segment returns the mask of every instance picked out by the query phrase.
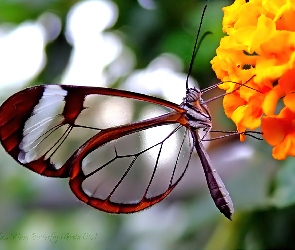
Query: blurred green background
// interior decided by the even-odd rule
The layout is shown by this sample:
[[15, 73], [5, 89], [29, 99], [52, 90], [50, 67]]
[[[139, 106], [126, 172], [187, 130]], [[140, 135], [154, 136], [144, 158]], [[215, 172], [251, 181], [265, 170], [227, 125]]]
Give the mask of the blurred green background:
[[[270, 145], [250, 138], [242, 144], [236, 137], [225, 140], [219, 140], [211, 144], [208, 150], [212, 160], [229, 190], [235, 206], [235, 212], [232, 223], [217, 211], [209, 195], [197, 156], [193, 156], [189, 172], [170, 196], [152, 208], [136, 214], [122, 215], [111, 215], [101, 212], [79, 202], [71, 192], [65, 180], [45, 178], [31, 172], [16, 163], [0, 148], [0, 249], [97, 249], [132, 249], [136, 250], [157, 249], [295, 249], [294, 231], [295, 225], [295, 170], [293, 157], [281, 162], [272, 159]], [[55, 0], [0, 0], [0, 97], [2, 102], [13, 93], [25, 87], [40, 84], [55, 83], [114, 87], [154, 95], [173, 100], [174, 96], [168, 88], [185, 95], [185, 78], [190, 60], [193, 46], [205, 1], [197, 0], [127, 0], [101, 1]], [[208, 31], [214, 33], [205, 39], [196, 58], [192, 75], [202, 89], [218, 82], [209, 65], [221, 38], [222, 7], [233, 3], [229, 1], [212, 0], [208, 4], [201, 33]], [[234, 126], [223, 114], [221, 99], [210, 103], [215, 129], [224, 130], [235, 130]], [[222, 93], [212, 89], [203, 99], [208, 99]], [[154, 74], [154, 70], [168, 69], [165, 74]], [[183, 85], [173, 85], [176, 78], [181, 80]]]

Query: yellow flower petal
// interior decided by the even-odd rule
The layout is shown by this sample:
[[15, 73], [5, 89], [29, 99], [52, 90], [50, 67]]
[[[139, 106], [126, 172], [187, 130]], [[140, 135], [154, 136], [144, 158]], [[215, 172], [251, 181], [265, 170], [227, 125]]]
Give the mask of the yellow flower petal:
[[[226, 115], [234, 121], [239, 132], [243, 132], [247, 129], [255, 129], [261, 126], [261, 130], [266, 141], [273, 146], [273, 156], [277, 159], [284, 159], [287, 155], [295, 156], [295, 24], [295, 0], [236, 0], [232, 5], [224, 8], [223, 30], [229, 35], [222, 39], [216, 51], [217, 55], [211, 60], [212, 67], [216, 73], [217, 77], [224, 82], [218, 86], [228, 94], [224, 97], [223, 105]], [[284, 105], [278, 115], [274, 114], [277, 108]], [[246, 137], [241, 134], [241, 141]], [[283, 99], [279, 107], [278, 102]]]

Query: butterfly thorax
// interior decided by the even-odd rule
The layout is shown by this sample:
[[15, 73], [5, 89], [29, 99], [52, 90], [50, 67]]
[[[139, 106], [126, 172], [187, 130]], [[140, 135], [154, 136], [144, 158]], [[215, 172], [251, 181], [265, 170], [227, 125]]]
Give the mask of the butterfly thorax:
[[186, 97], [184, 98], [182, 103], [180, 106], [184, 109], [187, 122], [190, 127], [194, 129], [199, 129], [203, 128], [206, 131], [210, 131], [212, 126], [212, 121], [210, 113], [208, 108], [202, 97], [201, 98], [202, 92], [197, 88], [188, 88], [187, 91]]

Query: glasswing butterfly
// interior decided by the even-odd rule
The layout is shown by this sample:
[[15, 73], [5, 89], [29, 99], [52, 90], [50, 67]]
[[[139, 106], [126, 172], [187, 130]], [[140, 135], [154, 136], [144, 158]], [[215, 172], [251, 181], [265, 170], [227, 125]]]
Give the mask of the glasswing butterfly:
[[[232, 201], [219, 175], [213, 167], [208, 155], [205, 150], [198, 132], [202, 130], [206, 133], [210, 132], [212, 125], [212, 119], [206, 103], [202, 98], [202, 94], [209, 89], [202, 91], [195, 87], [188, 88], [188, 79], [198, 47], [205, 36], [198, 41], [202, 22], [201, 20], [194, 48], [186, 83], [186, 95], [180, 105], [159, 98], [137, 93], [109, 88], [59, 85], [44, 85], [27, 88], [9, 97], [0, 108], [0, 138], [2, 146], [19, 164], [41, 175], [50, 177], [69, 178], [69, 184], [72, 191], [80, 200], [93, 207], [109, 213], [133, 213], [149, 207], [161, 201], [170, 193], [183, 177], [189, 165], [190, 159], [195, 148], [201, 161], [210, 193], [216, 206], [230, 220], [234, 210]], [[130, 107], [140, 107], [148, 103], [153, 106], [152, 111], [160, 111], [158, 116], [141, 120], [139, 115], [143, 108], [134, 111], [133, 122], [125, 118], [129, 116]], [[205, 6], [202, 16], [202, 21], [206, 7]]]

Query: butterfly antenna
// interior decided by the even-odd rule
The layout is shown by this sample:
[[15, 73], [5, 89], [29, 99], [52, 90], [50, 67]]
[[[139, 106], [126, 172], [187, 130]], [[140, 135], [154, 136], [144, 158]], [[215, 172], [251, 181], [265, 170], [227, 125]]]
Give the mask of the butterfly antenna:
[[191, 73], [195, 58], [202, 42], [207, 35], [212, 34], [212, 32], [208, 31], [204, 33], [200, 39], [199, 43], [198, 41], [201, 29], [202, 24], [204, 17], [207, 6], [207, 2], [202, 12], [201, 18], [198, 30], [196, 39], [194, 45], [192, 56], [190, 63], [188, 72], [186, 80], [186, 90], [188, 90], [188, 80]]

